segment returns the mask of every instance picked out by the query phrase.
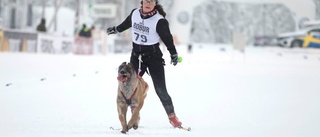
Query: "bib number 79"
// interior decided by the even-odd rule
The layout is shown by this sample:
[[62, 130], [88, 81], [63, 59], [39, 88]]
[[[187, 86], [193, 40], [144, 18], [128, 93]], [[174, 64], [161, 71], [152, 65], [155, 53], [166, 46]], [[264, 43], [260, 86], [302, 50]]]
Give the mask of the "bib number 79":
[[145, 43], [146, 41], [147, 43], [147, 37], [145, 35], [141, 35], [138, 33], [134, 33], [136, 36], [135, 40], [138, 41], [140, 38], [140, 41]]

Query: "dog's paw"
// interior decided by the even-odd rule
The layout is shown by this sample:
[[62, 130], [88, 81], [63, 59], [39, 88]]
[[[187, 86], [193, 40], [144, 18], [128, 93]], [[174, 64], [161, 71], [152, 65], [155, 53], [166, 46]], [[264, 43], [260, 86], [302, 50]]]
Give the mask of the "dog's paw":
[[134, 128], [132, 129], [136, 130], [138, 129], [138, 124], [133, 124], [132, 126], [128, 126], [128, 129]]
[[121, 133], [126, 134], [127, 131], [128, 133], [128, 129], [129, 129], [127, 125], [126, 127], [123, 127], [122, 131], [121, 129]]
[[134, 130], [137, 130], [138, 129], [138, 125], [136, 124], [134, 124], [133, 127]]
[[129, 130], [134, 126], [129, 126], [128, 124], [128, 130]]

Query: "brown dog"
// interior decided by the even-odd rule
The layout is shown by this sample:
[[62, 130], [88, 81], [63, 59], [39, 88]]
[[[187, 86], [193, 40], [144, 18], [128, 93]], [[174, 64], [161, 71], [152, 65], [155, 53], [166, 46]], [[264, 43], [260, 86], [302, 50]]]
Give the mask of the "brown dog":
[[[148, 85], [137, 73], [133, 67], [130, 63], [123, 62], [119, 67], [118, 70], [118, 85], [117, 106], [118, 114], [122, 127], [122, 131], [120, 132], [125, 134], [128, 130], [132, 128], [137, 129], [139, 123], [140, 117], [139, 113], [144, 103], [144, 100], [147, 94], [148, 86]], [[127, 109], [130, 105], [131, 108], [132, 116], [127, 125], [127, 122], [126, 117]]]

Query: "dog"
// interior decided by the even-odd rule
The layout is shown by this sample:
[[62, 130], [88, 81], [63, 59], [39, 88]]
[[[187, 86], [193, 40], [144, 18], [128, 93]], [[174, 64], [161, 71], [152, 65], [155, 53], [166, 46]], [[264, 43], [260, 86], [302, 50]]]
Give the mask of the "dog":
[[[125, 133], [129, 131], [128, 130], [132, 128], [136, 130], [138, 126], [140, 119], [140, 111], [143, 106], [149, 87], [147, 83], [145, 82], [141, 76], [139, 76], [133, 67], [130, 63], [123, 62], [119, 67], [118, 70], [118, 77], [117, 75], [118, 83], [117, 104], [117, 108], [119, 119], [121, 123], [122, 127], [121, 133], [127, 134]], [[128, 123], [127, 122], [126, 117], [127, 109], [130, 105], [131, 109], [132, 115]]]

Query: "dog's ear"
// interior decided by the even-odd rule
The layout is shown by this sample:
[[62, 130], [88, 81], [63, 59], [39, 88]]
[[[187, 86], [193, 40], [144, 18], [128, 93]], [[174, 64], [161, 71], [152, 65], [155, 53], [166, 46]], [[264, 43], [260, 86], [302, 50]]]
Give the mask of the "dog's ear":
[[135, 71], [133, 64], [129, 62], [128, 65], [131, 69], [131, 70]]
[[133, 68], [133, 63], [132, 65], [129, 61], [128, 65]]
[[124, 62], [120, 65], [126, 65], [128, 63]]

